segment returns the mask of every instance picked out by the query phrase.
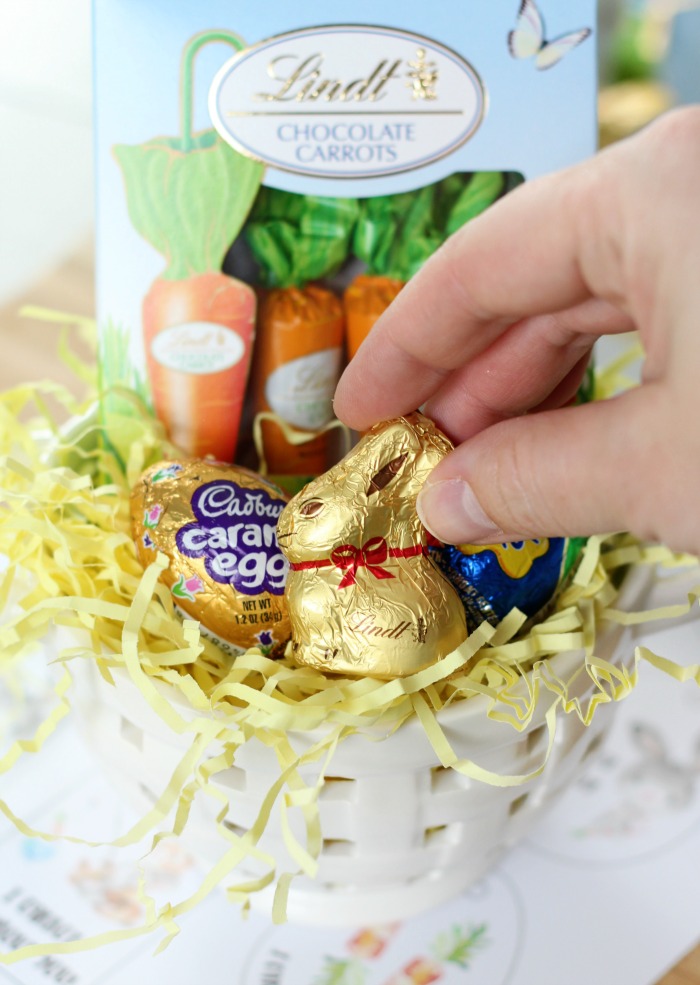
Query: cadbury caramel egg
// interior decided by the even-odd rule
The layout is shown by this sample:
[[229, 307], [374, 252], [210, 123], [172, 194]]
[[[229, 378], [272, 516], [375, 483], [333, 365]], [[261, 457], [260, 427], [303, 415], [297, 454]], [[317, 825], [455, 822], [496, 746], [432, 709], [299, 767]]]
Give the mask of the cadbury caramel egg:
[[274, 485], [247, 469], [210, 461], [161, 462], [146, 471], [131, 493], [132, 528], [139, 559], [145, 567], [161, 552], [170, 559], [170, 566], [160, 577], [169, 588], [179, 610], [200, 622], [201, 628], [228, 653], [239, 654], [254, 646], [267, 654], [279, 652], [291, 634], [284, 593], [289, 564], [277, 545], [276, 524], [288, 497]]

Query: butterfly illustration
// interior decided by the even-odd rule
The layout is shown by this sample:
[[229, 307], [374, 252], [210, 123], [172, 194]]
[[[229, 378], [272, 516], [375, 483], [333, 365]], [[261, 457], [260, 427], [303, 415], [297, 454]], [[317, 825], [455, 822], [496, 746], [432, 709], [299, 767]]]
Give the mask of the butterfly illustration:
[[536, 67], [541, 71], [557, 65], [567, 52], [584, 42], [592, 33], [591, 29], [584, 28], [563, 35], [551, 41], [545, 40], [545, 27], [543, 18], [534, 0], [522, 0], [515, 29], [508, 34], [508, 46], [512, 57], [520, 59], [534, 58]]

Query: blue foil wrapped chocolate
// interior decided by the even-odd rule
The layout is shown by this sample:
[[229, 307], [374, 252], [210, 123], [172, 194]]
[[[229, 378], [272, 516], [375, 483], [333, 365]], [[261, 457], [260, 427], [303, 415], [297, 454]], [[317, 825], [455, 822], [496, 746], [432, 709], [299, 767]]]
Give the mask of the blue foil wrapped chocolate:
[[544, 615], [574, 567], [585, 541], [581, 539], [555, 538], [540, 538], [533, 540], [486, 546], [464, 545], [431, 548], [432, 557], [457, 590], [466, 611], [469, 632], [485, 620], [495, 625], [515, 607], [531, 618]]

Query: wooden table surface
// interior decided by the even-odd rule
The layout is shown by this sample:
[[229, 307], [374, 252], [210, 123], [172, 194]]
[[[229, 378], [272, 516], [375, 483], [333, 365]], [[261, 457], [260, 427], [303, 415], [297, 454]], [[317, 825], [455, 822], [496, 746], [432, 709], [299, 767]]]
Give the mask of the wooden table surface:
[[[20, 297], [0, 309], [0, 390], [30, 380], [50, 379], [70, 385], [74, 383], [74, 377], [61, 363], [57, 353], [58, 333], [55, 327], [20, 317], [19, 310], [25, 304], [52, 308], [64, 312], [90, 317], [94, 312], [93, 261], [91, 244], [87, 243], [58, 269], [38, 282], [24, 297]], [[658, 985], [700, 985], [700, 945], [661, 979]], [[616, 982], [597, 982], [590, 985], [622, 985]]]

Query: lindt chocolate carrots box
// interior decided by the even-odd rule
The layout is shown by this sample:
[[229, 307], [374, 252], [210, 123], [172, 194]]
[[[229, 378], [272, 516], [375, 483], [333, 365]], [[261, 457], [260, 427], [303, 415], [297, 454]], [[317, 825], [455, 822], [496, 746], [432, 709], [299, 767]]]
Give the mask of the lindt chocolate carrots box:
[[257, 4], [218, 0], [179, 5], [161, 0], [95, 0], [98, 309], [103, 414], [157, 413], [183, 453], [266, 468], [273, 474], [307, 476], [325, 470], [339, 453], [331, 402], [338, 376], [388, 304], [444, 240], [522, 182], [590, 156], [596, 146], [596, 0], [447, 0], [433, 5], [407, 0], [357, 0], [350, 11], [335, 11], [317, 0], [294, 5], [278, 0]]

